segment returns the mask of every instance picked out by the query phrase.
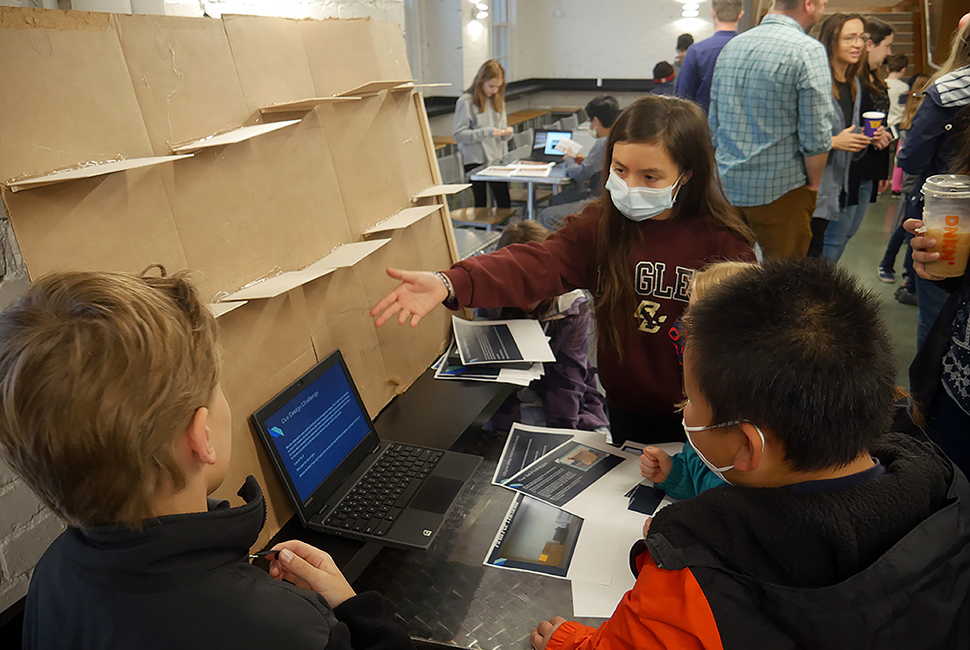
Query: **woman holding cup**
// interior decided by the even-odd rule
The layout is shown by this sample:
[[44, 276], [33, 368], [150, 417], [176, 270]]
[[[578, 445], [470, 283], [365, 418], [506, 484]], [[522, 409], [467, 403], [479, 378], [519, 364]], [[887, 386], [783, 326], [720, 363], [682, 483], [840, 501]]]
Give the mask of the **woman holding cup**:
[[825, 231], [822, 256], [834, 263], [839, 260], [848, 241], [857, 231], [870, 203], [876, 196], [877, 184], [880, 188], [883, 182], [888, 188], [889, 168], [888, 146], [892, 139], [885, 127], [885, 116], [889, 108], [888, 87], [878, 71], [890, 50], [893, 38], [893, 28], [886, 23], [871, 18], [865, 21], [863, 32], [850, 34], [855, 40], [845, 46], [860, 46], [864, 48], [861, 54], [859, 78], [862, 86], [861, 107], [864, 125], [862, 134], [868, 138], [868, 145], [859, 156], [854, 156], [850, 164], [844, 200], [840, 201], [840, 212], [838, 218], [830, 223]]
[[[959, 139], [970, 119], [970, 48], [970, 23], [966, 23], [956, 33], [951, 44], [950, 55], [930, 81], [923, 101], [915, 115], [909, 135], [897, 156], [897, 163], [903, 171], [918, 178], [914, 189], [907, 198], [906, 219], [921, 219], [923, 212], [923, 184], [929, 177], [959, 169], [954, 163], [965, 152], [966, 146], [960, 147]], [[916, 289], [919, 311], [917, 334], [917, 345], [922, 345], [948, 297], [947, 292], [918, 272], [916, 280]]]

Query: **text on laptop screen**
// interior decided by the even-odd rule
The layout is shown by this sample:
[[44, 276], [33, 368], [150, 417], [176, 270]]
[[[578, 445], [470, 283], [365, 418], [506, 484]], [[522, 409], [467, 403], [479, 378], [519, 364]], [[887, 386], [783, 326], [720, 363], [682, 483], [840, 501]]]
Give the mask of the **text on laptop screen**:
[[[573, 134], [568, 131], [551, 131], [546, 134], [543, 150], [543, 154], [550, 155], [563, 156], [565, 153], [555, 148], [559, 141], [564, 138], [570, 138]], [[537, 140], [537, 145], [539, 144]]]
[[266, 420], [266, 426], [302, 500], [307, 499], [313, 492], [365, 437], [370, 430], [367, 419], [361, 410], [339, 362], [328, 370]]

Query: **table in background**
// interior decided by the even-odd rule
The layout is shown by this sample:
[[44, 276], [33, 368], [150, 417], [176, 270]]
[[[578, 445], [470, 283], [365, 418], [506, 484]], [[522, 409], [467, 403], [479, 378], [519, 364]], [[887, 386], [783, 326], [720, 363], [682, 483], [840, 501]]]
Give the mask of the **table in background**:
[[571, 180], [566, 174], [563, 164], [557, 164], [547, 177], [518, 176], [506, 177], [500, 177], [480, 174], [491, 165], [487, 163], [473, 169], [468, 173], [467, 178], [472, 181], [515, 183], [522, 183], [527, 185], [527, 218], [535, 221], [535, 185], [548, 185], [552, 186], [554, 194], [558, 192], [559, 187], [570, 184]]
[[512, 113], [507, 116], [507, 124], [511, 127], [515, 127], [521, 124], [522, 128], [516, 130], [524, 130], [528, 128], [534, 128], [536, 119], [552, 114], [548, 109], [530, 109], [526, 110], [522, 110]]

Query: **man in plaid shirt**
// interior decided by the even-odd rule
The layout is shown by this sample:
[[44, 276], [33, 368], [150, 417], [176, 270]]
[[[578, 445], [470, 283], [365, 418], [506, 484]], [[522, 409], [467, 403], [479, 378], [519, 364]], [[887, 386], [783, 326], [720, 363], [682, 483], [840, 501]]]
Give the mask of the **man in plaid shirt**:
[[826, 0], [775, 0], [773, 9], [758, 26], [735, 37], [720, 52], [713, 77], [709, 117], [720, 175], [728, 201], [738, 208], [754, 232], [767, 258], [804, 257], [811, 239], [810, 223], [832, 136], [832, 78], [824, 45], [805, 33], [823, 14]]

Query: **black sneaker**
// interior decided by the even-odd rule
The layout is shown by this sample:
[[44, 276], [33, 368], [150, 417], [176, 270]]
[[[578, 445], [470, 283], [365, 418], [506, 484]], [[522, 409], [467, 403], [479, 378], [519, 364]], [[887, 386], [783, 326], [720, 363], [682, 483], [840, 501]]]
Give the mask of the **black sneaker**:
[[918, 306], [918, 302], [916, 294], [914, 291], [910, 291], [906, 285], [899, 286], [894, 293], [896, 300], [902, 304], [912, 306]]

